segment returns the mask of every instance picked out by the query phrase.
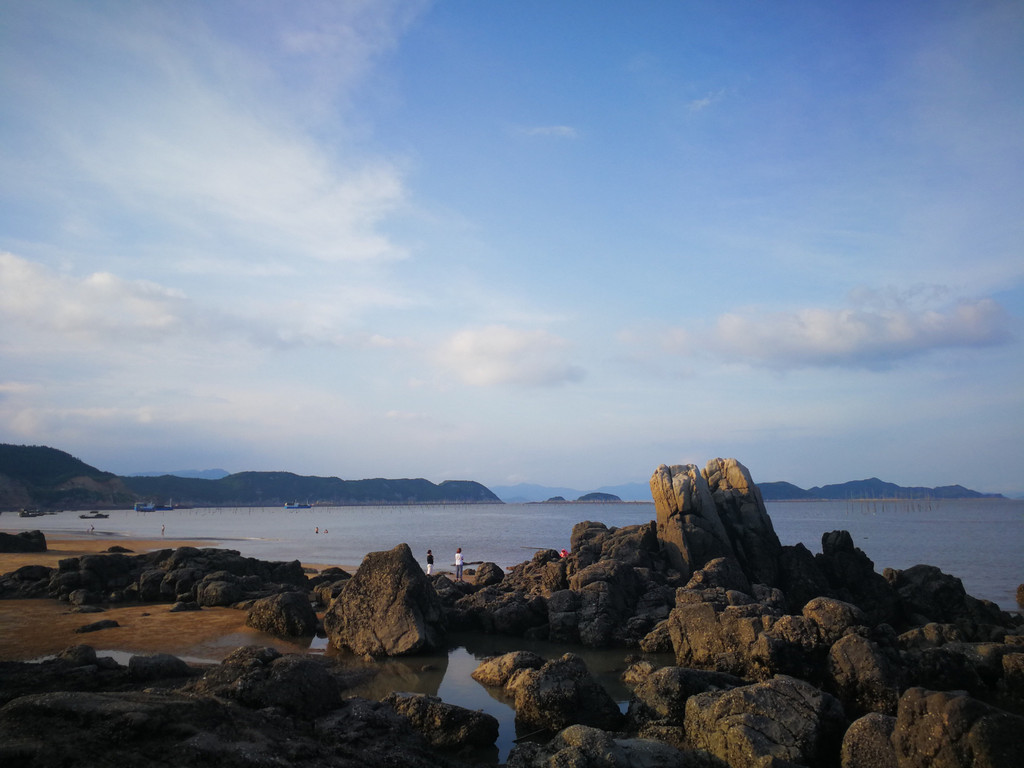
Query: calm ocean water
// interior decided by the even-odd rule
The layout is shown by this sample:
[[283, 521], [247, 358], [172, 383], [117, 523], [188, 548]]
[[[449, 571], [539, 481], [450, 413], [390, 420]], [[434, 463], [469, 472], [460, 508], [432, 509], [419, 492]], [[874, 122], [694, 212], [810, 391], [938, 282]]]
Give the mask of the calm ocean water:
[[[456, 547], [463, 547], [467, 562], [490, 561], [506, 567], [530, 558], [538, 548], [567, 549], [573, 524], [587, 519], [617, 526], [644, 523], [656, 518], [654, 504], [592, 504], [532, 504], [389, 507], [326, 507], [291, 511], [275, 508], [198, 509], [142, 513], [129, 510], [111, 512], [108, 519], [88, 521], [71, 512], [26, 519], [11, 513], [0, 514], [0, 530], [7, 532], [39, 529], [52, 536], [104, 536], [112, 539], [143, 538], [196, 539], [196, 546], [206, 546], [209, 539], [254, 558], [357, 566], [365, 554], [406, 542], [423, 563], [427, 548], [434, 550], [439, 571], [452, 563]], [[1016, 609], [1015, 588], [1024, 581], [1024, 501], [982, 500], [945, 500], [937, 502], [771, 502], [766, 505], [782, 544], [801, 543], [818, 553], [823, 532], [845, 529], [881, 572], [884, 567], [904, 568], [925, 562], [961, 578], [969, 594], [996, 602], [1005, 610]], [[592, 671], [624, 709], [629, 694], [618, 679], [623, 667], [622, 651], [590, 651], [516, 639], [489, 637], [454, 637], [448, 652], [427, 658], [389, 660], [362, 695], [382, 695], [392, 690], [420, 691], [472, 709], [483, 709], [499, 719], [500, 733], [496, 752], [482, 758], [496, 762], [506, 758], [516, 736], [513, 709], [500, 695], [477, 684], [469, 675], [482, 658], [509, 650], [531, 649], [550, 659], [570, 650], [581, 654]], [[311, 651], [325, 652], [325, 641], [314, 640]], [[671, 656], [659, 663], [672, 664]]]

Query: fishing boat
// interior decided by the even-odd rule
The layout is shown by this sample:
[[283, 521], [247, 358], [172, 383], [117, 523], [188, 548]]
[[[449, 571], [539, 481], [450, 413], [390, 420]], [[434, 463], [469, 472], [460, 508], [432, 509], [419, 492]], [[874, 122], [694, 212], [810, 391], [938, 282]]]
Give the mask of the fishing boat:
[[19, 516], [25, 518], [40, 517], [45, 515], [46, 513], [41, 511], [37, 509], [22, 509], [19, 514]]
[[86, 514], [78, 515], [82, 519], [105, 519], [109, 517], [109, 514], [103, 513], [98, 512], [100, 511], [93, 510]]
[[289, 510], [300, 509], [308, 509], [312, 507], [309, 503], [287, 502], [284, 508]]

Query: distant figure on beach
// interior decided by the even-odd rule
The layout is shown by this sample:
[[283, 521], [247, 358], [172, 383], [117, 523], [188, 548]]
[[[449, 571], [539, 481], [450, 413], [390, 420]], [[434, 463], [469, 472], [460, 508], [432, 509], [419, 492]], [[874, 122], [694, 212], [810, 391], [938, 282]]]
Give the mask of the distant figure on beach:
[[318, 525], [315, 529], [315, 533], [318, 534], [319, 534], [319, 529]]
[[428, 576], [432, 574], [434, 560], [431, 549], [428, 549], [426, 559], [427, 566], [426, 573]]
[[94, 532], [94, 525], [90, 525], [90, 527], [89, 532], [92, 533]]
[[560, 552], [560, 558], [564, 558], [568, 557], [568, 552], [564, 547]]
[[164, 536], [165, 534], [165, 525], [162, 525], [161, 530], [161, 535]]
[[461, 582], [462, 579], [464, 560], [461, 547], [458, 547], [455, 556], [455, 562], [456, 576], [455, 580]]

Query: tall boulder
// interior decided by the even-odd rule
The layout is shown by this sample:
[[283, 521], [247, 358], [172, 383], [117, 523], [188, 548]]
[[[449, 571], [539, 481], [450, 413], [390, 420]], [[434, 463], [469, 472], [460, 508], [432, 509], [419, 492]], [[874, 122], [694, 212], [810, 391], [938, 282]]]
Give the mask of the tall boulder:
[[441, 600], [417, 562], [408, 545], [403, 543], [386, 552], [372, 552], [367, 554], [355, 575], [347, 581], [324, 615], [324, 629], [332, 645], [349, 648], [356, 653], [375, 656], [399, 656], [443, 647], [446, 631]]
[[650, 485], [657, 512], [657, 537], [671, 565], [687, 577], [714, 558], [727, 557], [735, 559], [751, 582], [776, 586], [779, 580], [779, 563], [782, 547], [772, 525], [761, 494], [746, 467], [735, 459], [714, 458], [701, 471], [694, 465], [659, 466], [651, 477]]
[[663, 464], [655, 470], [650, 480], [652, 496], [656, 506], [658, 538], [672, 567], [687, 576], [713, 558], [730, 556], [734, 554], [706, 479], [694, 464], [668, 466]]
[[778, 565], [781, 545], [768, 514], [759, 488], [755, 485], [747, 468], [734, 458], [715, 458], [708, 462], [703, 473], [736, 557], [752, 582], [776, 586], [778, 580]]

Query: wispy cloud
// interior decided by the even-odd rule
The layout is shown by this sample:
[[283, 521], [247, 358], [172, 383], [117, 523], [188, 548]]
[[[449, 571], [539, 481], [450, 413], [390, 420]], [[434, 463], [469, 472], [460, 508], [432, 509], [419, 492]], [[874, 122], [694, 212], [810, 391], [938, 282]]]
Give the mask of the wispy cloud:
[[582, 369], [567, 359], [569, 344], [566, 340], [542, 330], [521, 330], [502, 325], [492, 325], [485, 327], [460, 331], [446, 340], [438, 351], [437, 362], [467, 384], [474, 386], [516, 385], [534, 387], [553, 386], [581, 380], [584, 374]]
[[574, 127], [563, 125], [546, 125], [540, 126], [523, 127], [519, 129], [522, 134], [529, 136], [540, 136], [571, 139], [578, 138], [579, 134], [578, 130]]
[[725, 93], [724, 88], [710, 93], [701, 98], [691, 100], [687, 105], [688, 111], [692, 113], [701, 112], [722, 99]]
[[992, 346], [1009, 341], [1013, 336], [1012, 319], [999, 303], [989, 298], [962, 301], [941, 308], [893, 307], [804, 308], [786, 312], [732, 312], [720, 315], [709, 330], [675, 328], [662, 335], [665, 348], [677, 353], [698, 352], [726, 360], [773, 368], [810, 367], [839, 367], [884, 368], [904, 360], [938, 350]]

